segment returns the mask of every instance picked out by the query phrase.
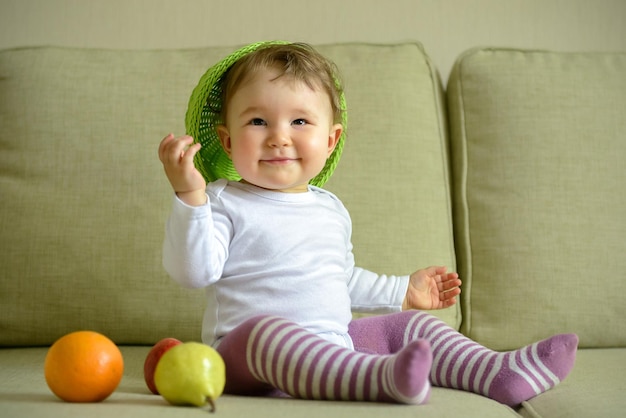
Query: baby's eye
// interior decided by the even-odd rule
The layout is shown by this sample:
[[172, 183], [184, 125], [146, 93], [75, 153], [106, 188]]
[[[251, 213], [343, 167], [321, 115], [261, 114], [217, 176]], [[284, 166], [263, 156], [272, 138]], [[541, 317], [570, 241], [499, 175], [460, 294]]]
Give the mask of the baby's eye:
[[258, 126], [262, 126], [266, 125], [266, 123], [263, 119], [259, 118], [254, 118], [248, 123], [251, 125]]
[[307, 121], [304, 119], [297, 119], [293, 121], [292, 124], [296, 125], [303, 126], [307, 124]]

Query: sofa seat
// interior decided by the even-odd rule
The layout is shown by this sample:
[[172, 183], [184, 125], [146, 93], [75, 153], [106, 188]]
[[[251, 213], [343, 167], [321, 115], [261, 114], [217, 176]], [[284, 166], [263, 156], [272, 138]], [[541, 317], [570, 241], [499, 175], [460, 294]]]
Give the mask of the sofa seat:
[[[398, 418], [407, 417], [467, 418], [512, 417], [559, 417], [568, 418], [580, 416], [615, 417], [622, 411], [626, 411], [626, 384], [624, 377], [626, 361], [626, 349], [584, 349], [579, 351], [576, 366], [569, 378], [556, 388], [526, 402], [516, 410], [481, 396], [451, 389], [433, 388], [429, 404], [414, 406], [359, 402], [319, 401], [248, 397], [224, 395], [217, 402], [217, 416], [222, 418], [253, 416], [257, 418], [270, 417], [390, 417]], [[174, 417], [201, 416], [206, 412], [194, 407], [173, 407], [161, 397], [150, 393], [143, 379], [143, 362], [150, 346], [121, 346], [125, 362], [125, 370], [123, 379], [118, 389], [105, 401], [95, 404], [72, 404], [61, 401], [48, 389], [42, 372], [47, 347], [0, 349], [0, 368], [3, 378], [0, 384], [0, 417], [12, 417], [79, 416], [100, 417], [133, 418], [144, 416], [157, 417], [161, 416]]]
[[[143, 379], [143, 362], [149, 350], [149, 346], [122, 346], [121, 350], [125, 361], [124, 377], [117, 390], [104, 402], [95, 404], [72, 404], [61, 401], [47, 388], [43, 372], [44, 362], [47, 348], [0, 349], [0, 368], [4, 377], [0, 385], [0, 416], [13, 417], [76, 416], [78, 410], [82, 416], [93, 418], [101, 417], [134, 418], [145, 416], [156, 417], [162, 416], [172, 417], [205, 416], [206, 412], [194, 407], [175, 407], [170, 405], [160, 396], [151, 394]], [[423, 417], [473, 417], [480, 418], [518, 416], [513, 409], [486, 398], [459, 391], [434, 388], [428, 405], [412, 406], [378, 403], [300, 400], [235, 396], [224, 395], [217, 402], [216, 416], [221, 418], [236, 417], [274, 418], [279, 417], [388, 417], [392, 415], [397, 418], [418, 416]]]

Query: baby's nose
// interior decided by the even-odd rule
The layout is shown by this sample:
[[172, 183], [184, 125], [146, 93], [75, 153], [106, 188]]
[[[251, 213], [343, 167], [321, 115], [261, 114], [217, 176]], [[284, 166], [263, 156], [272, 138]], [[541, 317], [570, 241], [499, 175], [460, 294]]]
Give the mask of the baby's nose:
[[277, 129], [272, 131], [268, 137], [267, 143], [271, 147], [282, 147], [287, 146], [292, 142], [289, 136], [286, 132]]

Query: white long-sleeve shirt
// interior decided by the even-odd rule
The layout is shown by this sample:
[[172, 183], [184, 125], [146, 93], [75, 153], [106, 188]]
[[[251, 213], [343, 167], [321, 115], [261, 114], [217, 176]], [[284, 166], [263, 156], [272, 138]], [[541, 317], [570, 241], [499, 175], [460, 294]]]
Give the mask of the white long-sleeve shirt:
[[328, 191], [312, 186], [304, 193], [284, 193], [271, 191], [242, 183], [219, 180], [207, 185], [208, 204], [191, 208], [175, 197], [172, 212], [167, 222], [163, 254], [164, 267], [172, 278], [183, 286], [194, 288], [206, 288], [207, 306], [203, 318], [202, 341], [211, 345], [247, 319], [259, 314], [271, 314], [286, 318], [331, 341], [352, 348], [352, 342], [347, 333], [352, 310], [378, 313], [399, 311], [408, 285], [408, 276], [380, 276], [355, 266], [351, 240], [351, 222], [348, 212], [338, 198]]

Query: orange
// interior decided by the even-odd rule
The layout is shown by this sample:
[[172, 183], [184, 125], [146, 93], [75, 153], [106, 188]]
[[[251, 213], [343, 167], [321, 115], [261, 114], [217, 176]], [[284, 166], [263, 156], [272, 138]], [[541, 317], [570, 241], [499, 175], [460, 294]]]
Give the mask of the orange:
[[114, 342], [102, 334], [91, 331], [78, 331], [67, 334], [56, 341], [49, 349], [45, 359], [44, 372], [46, 381], [52, 392], [64, 401], [73, 402], [99, 402], [108, 397], [118, 387], [123, 375], [123, 360], [121, 352]]

